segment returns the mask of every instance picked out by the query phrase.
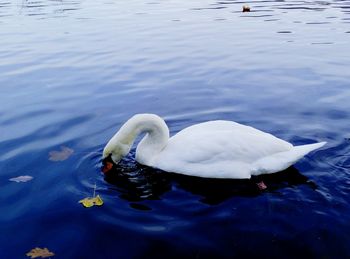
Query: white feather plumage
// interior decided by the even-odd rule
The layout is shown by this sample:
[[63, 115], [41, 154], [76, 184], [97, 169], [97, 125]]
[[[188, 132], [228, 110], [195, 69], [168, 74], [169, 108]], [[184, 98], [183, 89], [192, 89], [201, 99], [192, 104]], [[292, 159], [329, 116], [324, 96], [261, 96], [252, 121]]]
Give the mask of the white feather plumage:
[[152, 114], [138, 114], [129, 119], [113, 137], [106, 146], [103, 153], [103, 158], [111, 155], [116, 164], [129, 152], [136, 137], [142, 133], [147, 133], [137, 147], [136, 160], [142, 164], [169, 172], [208, 178], [222, 178], [245, 179], [249, 178], [253, 175], [267, 174], [282, 171], [310, 152], [323, 146], [326, 142], [297, 146], [291, 144], [268, 133], [263, 132], [257, 129], [231, 121], [211, 121], [197, 124], [184, 129], [169, 139], [169, 130], [162, 118]]

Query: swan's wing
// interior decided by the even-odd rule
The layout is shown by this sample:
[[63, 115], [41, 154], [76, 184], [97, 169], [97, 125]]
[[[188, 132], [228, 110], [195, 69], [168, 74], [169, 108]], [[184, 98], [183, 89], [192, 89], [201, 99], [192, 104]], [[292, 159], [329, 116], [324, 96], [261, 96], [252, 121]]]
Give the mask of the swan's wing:
[[191, 162], [205, 162], [210, 163], [220, 159], [235, 160], [249, 162], [254, 162], [258, 159], [272, 154], [289, 150], [293, 147], [291, 144], [274, 136], [251, 127], [230, 121], [212, 121], [201, 123], [187, 128], [181, 131], [170, 139], [168, 144], [164, 152], [171, 156], [176, 152], [182, 159], [186, 159]]
[[253, 128], [236, 123], [227, 121], [213, 121], [195, 125], [185, 129], [174, 136], [170, 139], [168, 144], [165, 148], [154, 161], [154, 166], [167, 171], [207, 177], [238, 178], [250, 178], [251, 165], [256, 161], [264, 157], [272, 154], [289, 150], [292, 146], [291, 144], [266, 133]]

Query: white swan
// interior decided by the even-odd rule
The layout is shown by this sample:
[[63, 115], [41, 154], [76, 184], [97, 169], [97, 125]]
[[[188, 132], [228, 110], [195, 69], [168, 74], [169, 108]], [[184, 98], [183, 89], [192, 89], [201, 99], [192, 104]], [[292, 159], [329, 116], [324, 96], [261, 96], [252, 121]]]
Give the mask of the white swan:
[[225, 178], [244, 179], [249, 178], [253, 175], [267, 174], [282, 171], [310, 152], [323, 146], [326, 142], [305, 145], [295, 146], [268, 133], [231, 121], [211, 121], [197, 124], [184, 129], [169, 139], [169, 130], [163, 119], [153, 114], [138, 114], [129, 119], [111, 139], [103, 149], [103, 159], [110, 156], [116, 165], [130, 150], [136, 137], [140, 134], [145, 133], [145, 135], [137, 147], [135, 160], [141, 164], [167, 171], [187, 175], [210, 178]]

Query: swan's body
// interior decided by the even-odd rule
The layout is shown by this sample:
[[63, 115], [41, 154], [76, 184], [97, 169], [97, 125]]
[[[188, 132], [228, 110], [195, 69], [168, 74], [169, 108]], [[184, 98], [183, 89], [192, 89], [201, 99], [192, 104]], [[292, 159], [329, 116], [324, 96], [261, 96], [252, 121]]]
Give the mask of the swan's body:
[[295, 146], [268, 133], [263, 132], [254, 128], [230, 121], [210, 121], [194, 125], [184, 129], [169, 139], [169, 130], [163, 119], [156, 115], [148, 114], [138, 114], [129, 119], [113, 137], [104, 148], [103, 158], [110, 156], [116, 164], [129, 152], [136, 137], [142, 133], [147, 133], [136, 149], [136, 160], [141, 164], [171, 172], [194, 176], [212, 178], [227, 178], [242, 179], [249, 178], [253, 175], [267, 174], [282, 171], [310, 152], [323, 146], [325, 142], [299, 146]]

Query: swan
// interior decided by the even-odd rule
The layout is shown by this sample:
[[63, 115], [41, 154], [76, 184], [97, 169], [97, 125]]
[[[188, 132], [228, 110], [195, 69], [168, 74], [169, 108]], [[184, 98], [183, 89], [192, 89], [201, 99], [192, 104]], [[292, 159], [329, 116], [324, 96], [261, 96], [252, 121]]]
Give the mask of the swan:
[[137, 114], [130, 118], [109, 141], [103, 151], [103, 159], [111, 158], [115, 165], [128, 154], [137, 136], [144, 133], [145, 135], [138, 145], [136, 151], [136, 161], [141, 164], [168, 172], [200, 177], [213, 178], [248, 179], [254, 176], [279, 172], [287, 168], [310, 152], [323, 146], [326, 142], [295, 146], [290, 143], [257, 129], [231, 121], [217, 120], [200, 123], [186, 128], [169, 138], [169, 130], [164, 120], [155, 114]]

